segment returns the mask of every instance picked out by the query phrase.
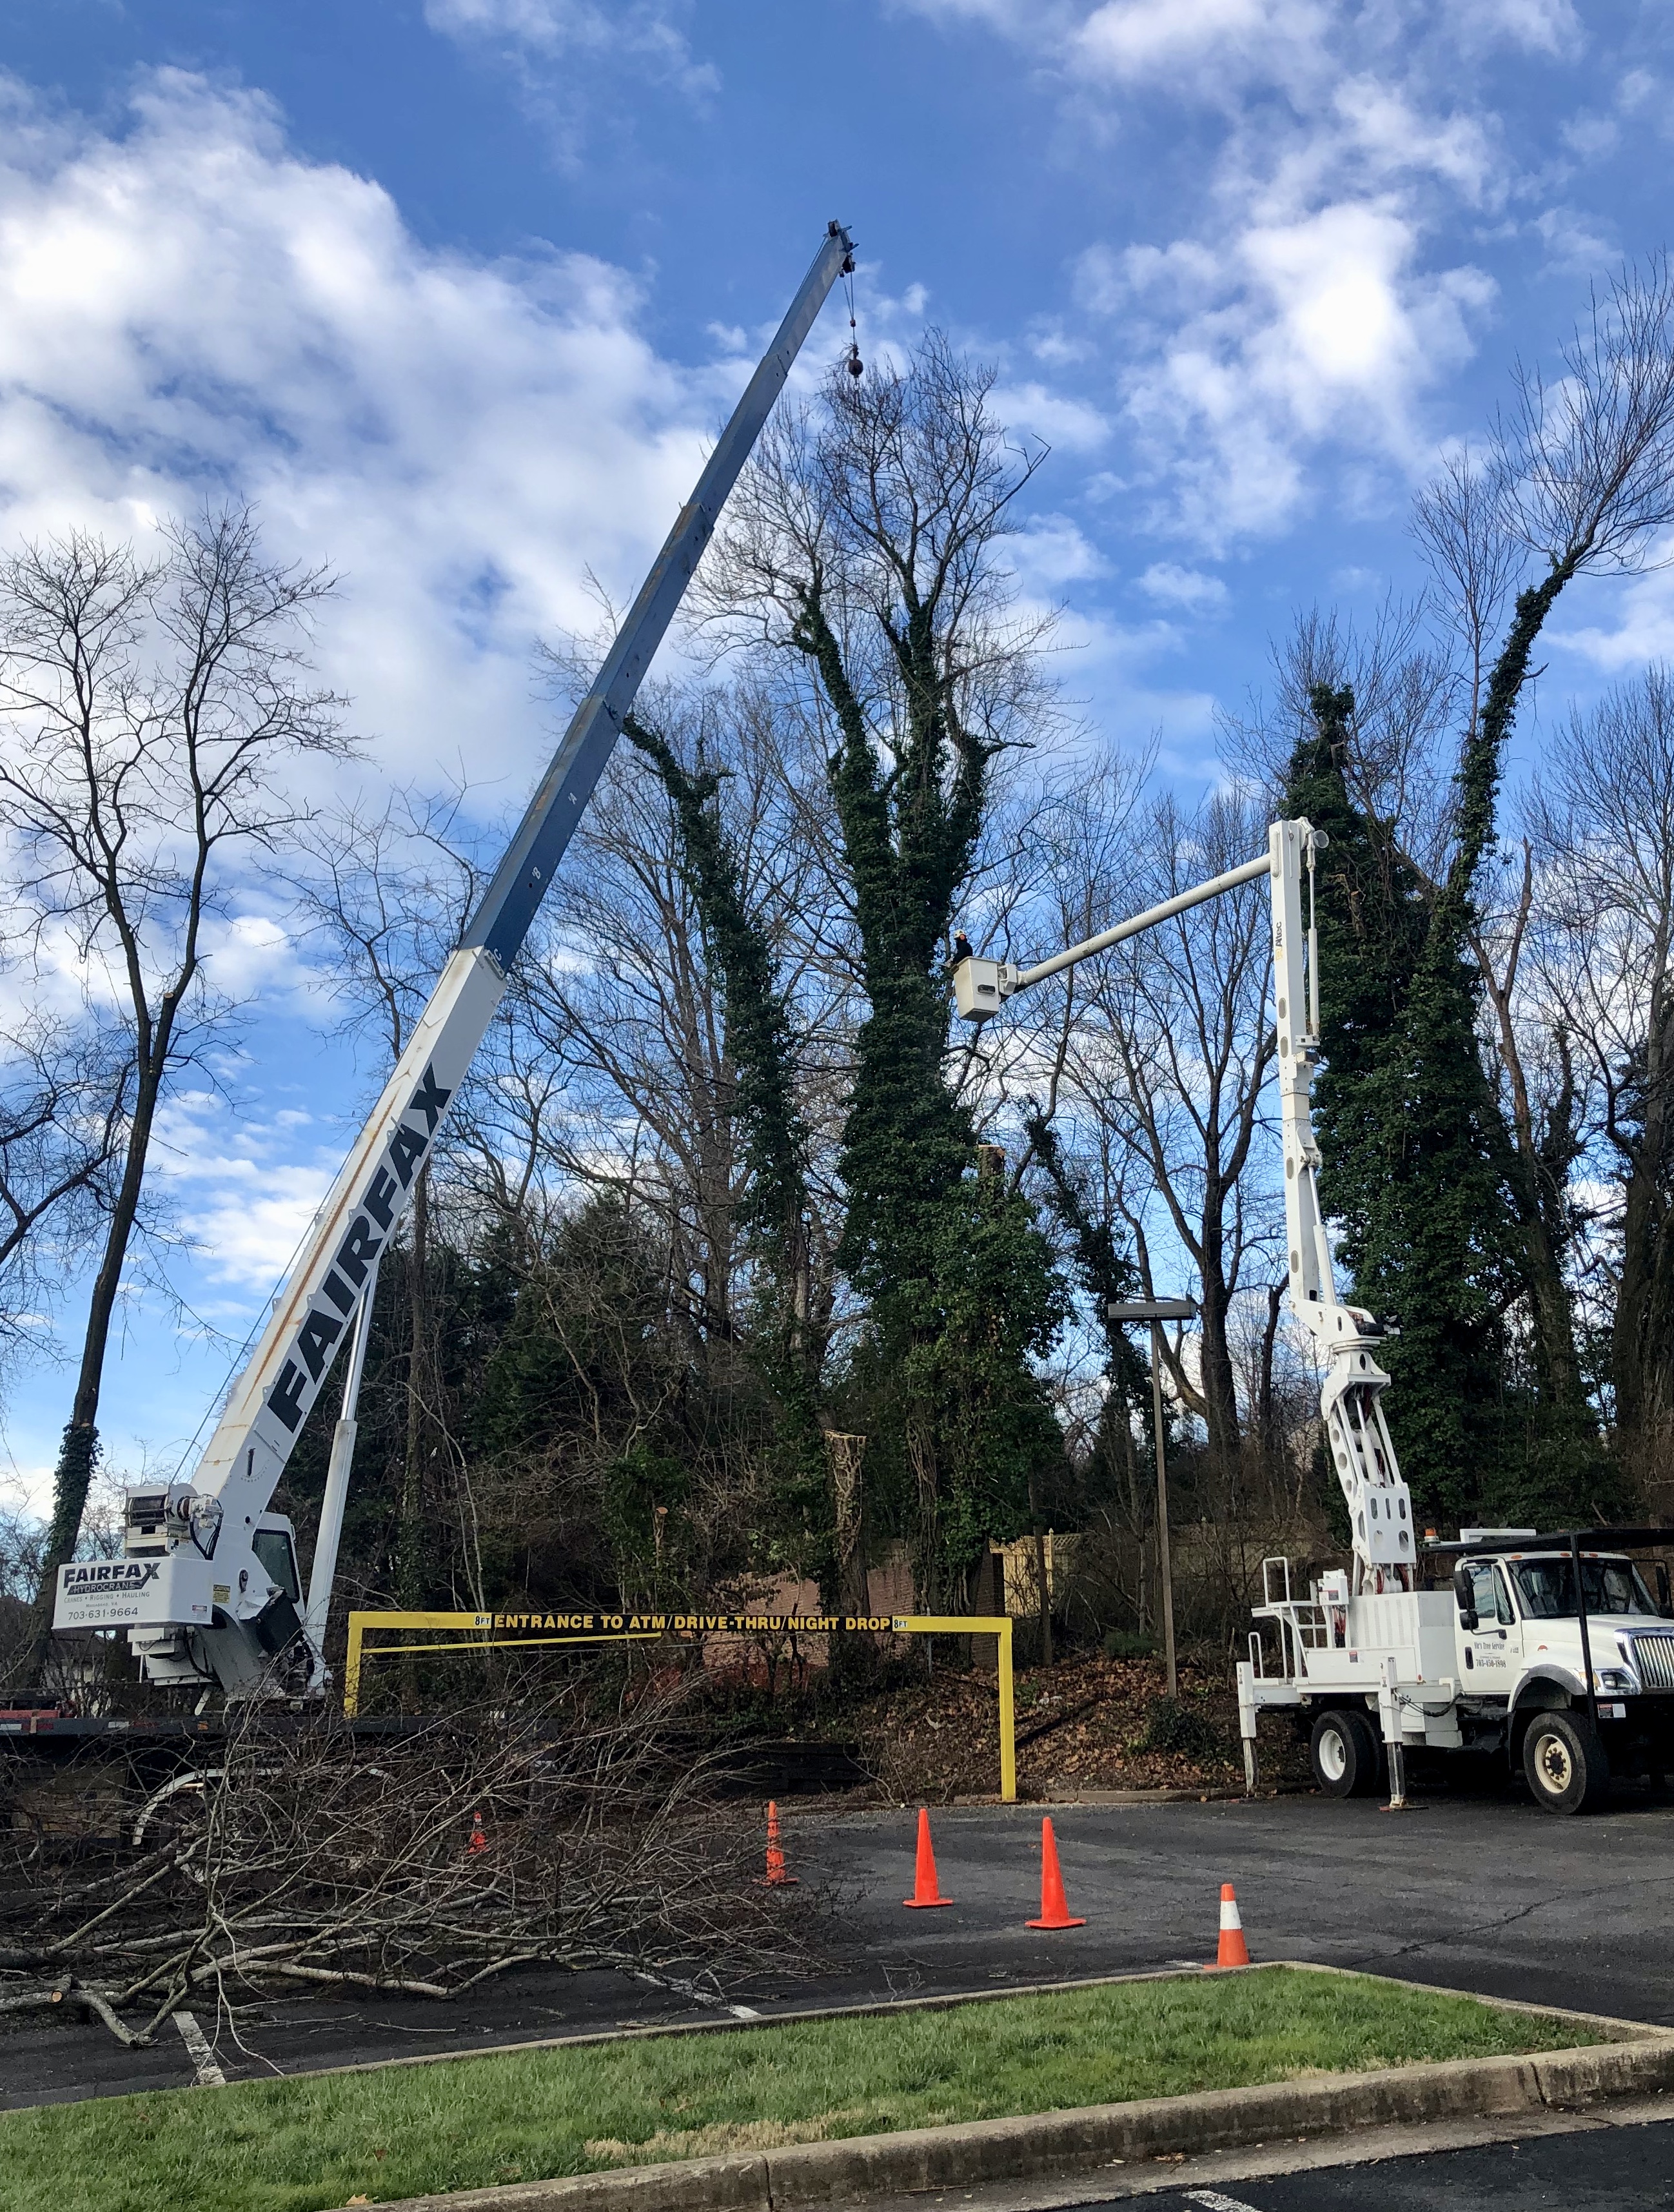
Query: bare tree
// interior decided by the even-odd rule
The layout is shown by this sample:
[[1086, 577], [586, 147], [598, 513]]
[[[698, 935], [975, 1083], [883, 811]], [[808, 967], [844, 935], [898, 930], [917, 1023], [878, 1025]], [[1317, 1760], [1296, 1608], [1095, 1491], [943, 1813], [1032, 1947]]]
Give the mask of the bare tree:
[[[1078, 1031], [1070, 1054], [1083, 1109], [1105, 1120], [1137, 1171], [1121, 1194], [1147, 1296], [1177, 1288], [1157, 1280], [1158, 1249], [1178, 1245], [1196, 1278], [1202, 1315], [1200, 1372], [1192, 1376], [1176, 1349], [1168, 1360], [1176, 1394], [1205, 1421], [1212, 1453], [1229, 1469], [1237, 1460], [1241, 1423], [1227, 1317], [1272, 1223], [1261, 1180], [1245, 1176], [1264, 1123], [1263, 1097], [1274, 1044], [1268, 1010], [1271, 956], [1264, 893], [1256, 885], [1197, 908], [1102, 959], [1088, 1020]], [[1107, 911], [1139, 910], [1249, 859], [1264, 842], [1267, 809], [1260, 798], [1223, 792], [1189, 815], [1171, 798], [1159, 799], [1137, 826], [1120, 885], [1109, 886]]]
[[964, 1333], [944, 1288], [975, 1248], [950, 1227], [957, 1210], [976, 1204], [1013, 1209], [1016, 1197], [998, 1179], [966, 1181], [975, 1160], [970, 1119], [947, 1079], [946, 963], [955, 904], [970, 884], [1001, 757], [1051, 728], [1056, 708], [1039, 657], [1051, 623], [1021, 611], [1003, 551], [1019, 497], [1044, 455], [1008, 437], [990, 408], [994, 373], [957, 355], [940, 332], [928, 331], [908, 360], [855, 380], [836, 374], [813, 404], [782, 415], [761, 441], [707, 561], [701, 606], [724, 638], [758, 644], [807, 723], [820, 731], [866, 1004], [855, 1040], [840, 1162], [845, 1206], [839, 1264], [869, 1310], [884, 1388], [867, 1419], [887, 1422], [912, 1473], [921, 1586], [930, 1593], [963, 1583], [979, 1517], [1014, 1510], [1025, 1458], [1045, 1448], [1044, 1401], [1022, 1364], [1023, 1347], [1046, 1329], [1052, 1297], [1027, 1234], [1018, 1237], [1007, 1282], [983, 1294], [1020, 1301], [1004, 1327]]
[[1532, 927], [1535, 976], [1525, 1015], [1531, 1028], [1567, 1039], [1586, 1059], [1604, 1151], [1601, 1178], [1611, 1190], [1602, 1226], [1609, 1255], [1604, 1300], [1590, 1299], [1610, 1330], [1610, 1379], [1616, 1431], [1647, 1484], [1666, 1484], [1674, 1443], [1674, 673], [1657, 664], [1635, 682], [1616, 690], [1591, 714], [1574, 714], [1552, 739], [1529, 812], [1540, 903]]
[[167, 526], [164, 553], [151, 563], [82, 533], [27, 546], [0, 566], [0, 708], [7, 729], [0, 769], [0, 826], [15, 854], [20, 895], [33, 909], [38, 936], [65, 929], [125, 1035], [130, 1066], [121, 1164], [94, 1281], [76, 1386], [58, 1462], [32, 1656], [38, 1666], [49, 1632], [56, 1571], [73, 1549], [97, 1449], [97, 1416], [109, 1331], [141, 1203], [157, 1111], [172, 1078], [236, 1012], [206, 965], [205, 929], [252, 869], [293, 831], [302, 809], [285, 791], [284, 768], [301, 756], [341, 757], [349, 751], [335, 697], [306, 685], [307, 620], [332, 586], [324, 571], [277, 566], [264, 558], [252, 514], [237, 509]]
[[[458, 848], [458, 803], [446, 797], [431, 803], [404, 791], [373, 810], [356, 803], [326, 810], [299, 830], [294, 885], [306, 926], [330, 948], [332, 988], [343, 1010], [338, 1032], [357, 1042], [375, 1036], [374, 1083], [379, 1089], [398, 1061], [461, 928], [477, 881], [471, 864]], [[407, 1340], [405, 1446], [395, 1542], [398, 1595], [409, 1607], [420, 1603], [429, 1548], [425, 1480], [443, 1433], [430, 1261], [434, 1158], [427, 1158], [417, 1182], [406, 1233]], [[443, 1140], [444, 1158], [456, 1139], [451, 1128]]]
[[95, 1241], [114, 1198], [113, 1181], [125, 1133], [131, 1065], [96, 1026], [71, 1024], [67, 1032], [49, 1018], [38, 1018], [0, 1042], [0, 1374], [10, 1356], [40, 1346], [40, 1329], [68, 1275]]
[[[1512, 408], [1496, 425], [1493, 450], [1479, 471], [1458, 463], [1416, 507], [1415, 531], [1468, 655], [1468, 713], [1461, 749], [1457, 835], [1431, 906], [1428, 957], [1460, 940], [1476, 955], [1495, 1017], [1494, 1038], [1511, 1139], [1508, 1161], [1537, 1367], [1551, 1404], [1579, 1412], [1582, 1396], [1564, 1245], [1565, 1180], [1580, 1149], [1573, 1136], [1568, 1086], [1559, 1086], [1556, 1118], [1537, 1129], [1523, 1047], [1511, 1014], [1526, 929], [1526, 891], [1495, 931], [1485, 930], [1475, 890], [1494, 848], [1495, 801], [1513, 721], [1531, 673], [1535, 641], [1560, 593], [1583, 573], [1636, 573], [1649, 564], [1655, 534], [1674, 520], [1674, 275], [1661, 253], [1640, 268], [1626, 267], [1590, 301], [1590, 313], [1561, 351], [1561, 375], [1549, 384], [1537, 370], [1518, 366]], [[1484, 650], [1514, 589], [1513, 613], [1489, 665]], [[1543, 1041], [1548, 1054], [1563, 1060], [1561, 1035]]]
[[1220, 725], [1227, 758], [1244, 781], [1281, 793], [1296, 746], [1312, 729], [1312, 698], [1318, 688], [1352, 693], [1351, 742], [1342, 762], [1345, 781], [1355, 806], [1393, 830], [1401, 854], [1428, 883], [1440, 878], [1452, 823], [1452, 763], [1463, 683], [1457, 659], [1430, 635], [1428, 601], [1400, 602], [1391, 598], [1364, 624], [1316, 605], [1298, 616], [1287, 634], [1269, 647], [1272, 683], [1269, 696], [1252, 697], [1241, 714], [1222, 714]]

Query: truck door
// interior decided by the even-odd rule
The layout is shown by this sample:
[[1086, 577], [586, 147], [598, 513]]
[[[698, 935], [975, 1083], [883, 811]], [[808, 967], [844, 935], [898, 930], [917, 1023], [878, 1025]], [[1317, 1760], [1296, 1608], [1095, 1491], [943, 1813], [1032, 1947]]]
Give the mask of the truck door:
[[1501, 1571], [1492, 1561], [1465, 1561], [1463, 1570], [1471, 1588], [1477, 1625], [1470, 1630], [1460, 1623], [1461, 1688], [1465, 1695], [1507, 1698], [1520, 1668], [1521, 1638], [1509, 1591]]

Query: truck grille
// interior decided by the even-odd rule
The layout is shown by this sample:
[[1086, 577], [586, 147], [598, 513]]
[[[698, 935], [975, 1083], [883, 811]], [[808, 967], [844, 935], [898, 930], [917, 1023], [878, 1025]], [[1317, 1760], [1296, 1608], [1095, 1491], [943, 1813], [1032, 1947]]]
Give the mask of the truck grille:
[[1644, 1687], [1648, 1690], [1674, 1691], [1674, 1635], [1659, 1634], [1634, 1638], [1633, 1648], [1634, 1659]]

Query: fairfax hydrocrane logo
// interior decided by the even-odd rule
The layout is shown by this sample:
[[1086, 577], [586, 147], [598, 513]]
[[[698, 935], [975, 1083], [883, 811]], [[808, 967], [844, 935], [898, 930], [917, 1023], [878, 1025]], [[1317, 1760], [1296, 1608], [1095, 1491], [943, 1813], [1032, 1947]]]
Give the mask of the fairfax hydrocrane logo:
[[158, 1568], [155, 1561], [121, 1560], [113, 1562], [73, 1563], [61, 1569], [61, 1593], [79, 1595], [106, 1592], [130, 1594], [138, 1591], [156, 1577]]

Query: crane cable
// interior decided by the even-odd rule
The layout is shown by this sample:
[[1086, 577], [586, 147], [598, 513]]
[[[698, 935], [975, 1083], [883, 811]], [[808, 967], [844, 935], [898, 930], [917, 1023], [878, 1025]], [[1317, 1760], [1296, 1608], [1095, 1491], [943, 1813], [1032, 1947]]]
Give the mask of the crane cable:
[[864, 373], [864, 365], [857, 344], [853, 258], [851, 255], [844, 263], [843, 273], [849, 313], [849, 325], [851, 335], [845, 366], [851, 379], [858, 380]]

